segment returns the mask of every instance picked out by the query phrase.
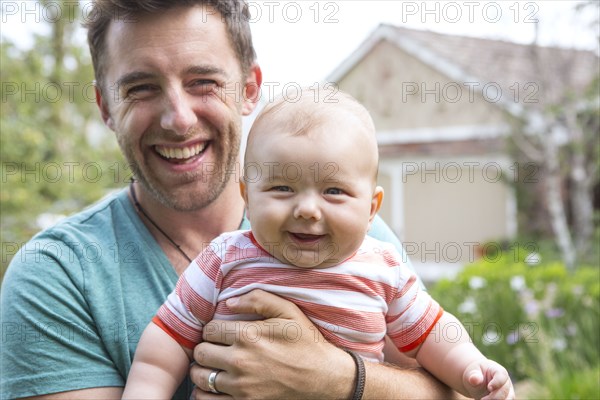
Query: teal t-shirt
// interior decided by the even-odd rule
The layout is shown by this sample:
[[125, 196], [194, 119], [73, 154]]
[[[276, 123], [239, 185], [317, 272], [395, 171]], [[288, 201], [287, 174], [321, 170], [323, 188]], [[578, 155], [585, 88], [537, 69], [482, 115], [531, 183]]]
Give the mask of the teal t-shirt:
[[[2, 389], [1, 398], [25, 397], [87, 388], [124, 385], [140, 335], [176, 284], [178, 277], [166, 256], [137, 215], [127, 196], [127, 190], [122, 190], [80, 213], [66, 219], [55, 226], [40, 233], [22, 247], [12, 260], [2, 283], [1, 297], [2, 341], [0, 385]], [[399, 241], [381, 219], [377, 218], [368, 234], [380, 240], [393, 243], [406, 258]], [[188, 399], [193, 385], [187, 379], [179, 389], [175, 398]], [[249, 229], [249, 223], [245, 219], [239, 229]]]

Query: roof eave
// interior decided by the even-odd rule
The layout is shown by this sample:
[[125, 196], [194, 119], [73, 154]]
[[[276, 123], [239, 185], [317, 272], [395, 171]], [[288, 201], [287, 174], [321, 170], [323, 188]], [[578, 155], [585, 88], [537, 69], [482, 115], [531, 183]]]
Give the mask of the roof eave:
[[[382, 40], [387, 40], [405, 52], [413, 56], [425, 64], [445, 75], [454, 81], [464, 83], [473, 84], [475, 92], [483, 96], [483, 87], [481, 79], [468, 73], [468, 72], [456, 64], [432, 51], [421, 43], [414, 40], [408, 37], [400, 37], [393, 26], [381, 24], [361, 43], [357, 49], [353, 52], [333, 71], [326, 78], [327, 82], [339, 82], [352, 69]], [[511, 115], [519, 118], [523, 118], [527, 119], [533, 110], [528, 110], [520, 104], [508, 101], [504, 95], [495, 103]]]

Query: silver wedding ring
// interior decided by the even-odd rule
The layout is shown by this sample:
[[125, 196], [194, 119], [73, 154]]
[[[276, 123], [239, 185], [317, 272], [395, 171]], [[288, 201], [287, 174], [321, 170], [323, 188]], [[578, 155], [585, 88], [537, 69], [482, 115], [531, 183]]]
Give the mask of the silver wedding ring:
[[216, 382], [216, 378], [219, 373], [223, 371], [220, 370], [212, 370], [208, 377], [208, 387], [211, 392], [215, 394], [219, 394], [222, 392], [219, 392], [216, 388], [215, 384]]

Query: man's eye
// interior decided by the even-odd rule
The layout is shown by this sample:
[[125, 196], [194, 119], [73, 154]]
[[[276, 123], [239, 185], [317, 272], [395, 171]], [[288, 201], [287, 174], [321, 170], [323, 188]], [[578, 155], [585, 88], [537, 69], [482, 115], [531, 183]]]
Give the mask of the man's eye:
[[340, 195], [344, 193], [345, 192], [341, 189], [337, 188], [329, 188], [325, 190], [325, 194], [332, 195]]
[[150, 93], [154, 90], [154, 86], [147, 84], [140, 84], [142, 85], [138, 85], [128, 88], [126, 91], [126, 98], [131, 99], [136, 99], [144, 96]]
[[195, 90], [202, 91], [200, 92], [205, 92], [214, 90], [217, 86], [217, 82], [213, 80], [205, 79], [198, 79], [191, 82], [190, 87], [191, 87]]

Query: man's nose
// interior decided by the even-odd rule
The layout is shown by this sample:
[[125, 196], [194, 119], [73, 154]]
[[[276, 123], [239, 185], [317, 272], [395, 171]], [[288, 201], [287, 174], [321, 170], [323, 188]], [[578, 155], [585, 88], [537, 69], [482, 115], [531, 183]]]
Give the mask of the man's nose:
[[197, 122], [197, 117], [188, 98], [186, 93], [176, 90], [172, 90], [165, 99], [164, 110], [161, 116], [161, 127], [166, 130], [169, 130], [181, 135], [185, 135]]
[[317, 221], [321, 219], [321, 212], [318, 200], [315, 195], [302, 195], [304, 196], [299, 196], [293, 212], [294, 218], [299, 219], [312, 219]]

